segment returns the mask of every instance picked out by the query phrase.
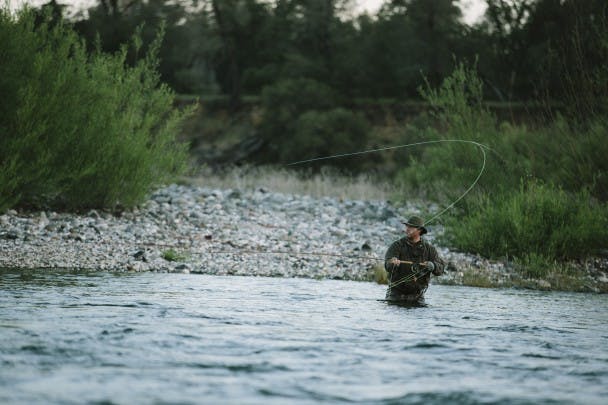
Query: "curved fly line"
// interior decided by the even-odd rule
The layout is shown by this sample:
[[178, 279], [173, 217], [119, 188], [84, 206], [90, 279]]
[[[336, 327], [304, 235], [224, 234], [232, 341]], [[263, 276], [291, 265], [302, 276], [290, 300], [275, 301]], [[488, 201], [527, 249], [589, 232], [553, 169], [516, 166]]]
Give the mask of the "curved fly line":
[[[425, 222], [427, 224], [435, 220], [452, 208], [468, 194], [477, 184], [485, 170], [487, 159], [486, 149], [491, 150], [488, 146], [471, 140], [449, 139], [424, 141], [380, 148], [348, 153], [319, 157], [298, 161], [287, 164], [287, 166], [292, 166], [321, 161], [380, 152], [417, 146], [444, 143], [464, 143], [473, 145], [479, 148], [483, 155], [483, 159], [481, 167], [475, 179], [463, 193], [442, 210]], [[237, 254], [260, 255], [269, 254], [288, 255], [321, 256], [368, 260], [381, 261], [385, 259], [371, 256], [356, 256], [343, 254], [320, 252], [304, 252], [281, 250], [272, 251], [256, 250], [240, 250], [221, 250], [201, 252], [201, 254]], [[420, 277], [421, 273], [416, 273], [390, 284], [396, 285], [414, 280], [416, 277]]]
[[481, 167], [475, 179], [465, 191], [445, 208], [425, 222], [425, 224], [431, 223], [457, 204], [460, 201], [475, 187], [485, 170], [487, 160], [486, 149], [490, 149], [488, 146], [471, 140], [451, 139], [441, 139], [443, 140], [424, 141], [406, 144], [360, 151], [313, 158], [294, 162], [287, 164], [287, 166], [292, 166], [327, 160], [367, 154], [424, 145], [443, 143], [466, 143], [474, 145], [482, 152], [483, 158]]

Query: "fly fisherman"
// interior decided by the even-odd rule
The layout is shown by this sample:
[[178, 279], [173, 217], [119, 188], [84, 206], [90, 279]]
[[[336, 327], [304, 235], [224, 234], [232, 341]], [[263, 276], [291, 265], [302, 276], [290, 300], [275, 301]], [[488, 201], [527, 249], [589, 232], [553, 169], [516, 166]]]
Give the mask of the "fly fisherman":
[[444, 262], [439, 256], [435, 248], [427, 241], [421, 238], [427, 232], [423, 219], [417, 216], [413, 216], [403, 223], [406, 227], [405, 230], [406, 236], [392, 243], [385, 254], [385, 268], [388, 273], [388, 288], [386, 296], [386, 300], [413, 303], [424, 303], [424, 294], [430, 282], [431, 273], [436, 276], [442, 275], [444, 271]]

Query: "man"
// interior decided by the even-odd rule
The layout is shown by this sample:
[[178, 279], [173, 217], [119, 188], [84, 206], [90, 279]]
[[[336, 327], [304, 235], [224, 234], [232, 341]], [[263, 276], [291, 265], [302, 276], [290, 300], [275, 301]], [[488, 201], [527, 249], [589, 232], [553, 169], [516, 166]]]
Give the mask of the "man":
[[392, 243], [385, 254], [385, 268], [388, 273], [388, 288], [386, 296], [386, 300], [410, 303], [424, 303], [424, 294], [429, 285], [431, 274], [438, 276], [444, 273], [444, 262], [439, 256], [435, 248], [428, 242], [422, 239], [422, 235], [427, 233], [423, 219], [417, 216], [413, 216], [405, 222], [401, 222], [406, 226], [405, 230], [406, 236]]

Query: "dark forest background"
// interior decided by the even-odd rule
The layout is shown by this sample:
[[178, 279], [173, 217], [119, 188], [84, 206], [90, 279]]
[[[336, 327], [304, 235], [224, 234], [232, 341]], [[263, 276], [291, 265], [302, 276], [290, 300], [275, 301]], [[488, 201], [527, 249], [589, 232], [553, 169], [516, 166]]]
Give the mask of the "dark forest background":
[[[183, 132], [199, 163], [222, 164], [252, 161], [256, 163], [285, 163], [307, 157], [331, 154], [391, 142], [378, 127], [407, 122], [429, 109], [429, 102], [421, 95], [421, 88], [436, 88], [462, 63], [473, 66], [482, 84], [482, 100], [499, 118], [510, 122], [543, 123], [561, 114], [579, 122], [604, 112], [608, 82], [606, 41], [608, 6], [604, 0], [488, 0], [483, 20], [472, 26], [465, 24], [457, 0], [387, 0], [376, 15], [353, 15], [351, 0], [250, 0], [138, 1], [100, 0], [94, 8], [70, 18], [74, 28], [91, 50], [96, 48], [115, 54], [138, 33], [142, 46], [129, 50], [126, 61], [134, 65], [156, 37], [160, 26], [165, 28], [159, 55], [159, 79], [175, 91], [183, 104], [198, 100], [202, 107]], [[44, 7], [53, 9], [55, 17], [66, 13], [53, 1]], [[353, 168], [347, 160], [331, 164]], [[362, 160], [353, 165], [370, 169]]]
[[[603, 62], [596, 31], [603, 29], [608, 6], [604, 0], [487, 0], [487, 9], [483, 20], [472, 27], [464, 24], [458, 2], [451, 0], [387, 0], [376, 15], [352, 16], [352, 3], [347, 0], [208, 0], [167, 2], [159, 0], [137, 1], [100, 0], [86, 15], [72, 17], [74, 27], [92, 49], [99, 41], [104, 52], [117, 52], [140, 27], [144, 48], [154, 40], [159, 26], [164, 22], [166, 30], [159, 56], [161, 78], [180, 94], [206, 95], [228, 95], [235, 108], [249, 95], [259, 95], [267, 88], [282, 81], [306, 78], [341, 97], [356, 101], [385, 99], [408, 100], [420, 99], [418, 88], [426, 81], [435, 87], [451, 73], [458, 61], [477, 61], [477, 69], [484, 84], [484, 100], [497, 102], [565, 101], [571, 86], [565, 79], [584, 80], [583, 72]], [[61, 14], [61, 6], [52, 2], [47, 4]], [[139, 56], [131, 54], [132, 62]]]

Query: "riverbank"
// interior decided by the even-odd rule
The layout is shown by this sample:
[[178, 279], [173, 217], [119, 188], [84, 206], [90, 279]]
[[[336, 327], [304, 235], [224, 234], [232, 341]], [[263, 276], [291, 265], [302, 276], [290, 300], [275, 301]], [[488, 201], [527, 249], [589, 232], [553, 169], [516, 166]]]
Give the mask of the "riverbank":
[[[382, 262], [386, 247], [394, 240], [402, 236], [401, 220], [407, 216], [420, 213], [424, 207], [411, 205], [397, 209], [386, 201], [358, 200], [330, 197], [314, 197], [274, 192], [262, 188], [248, 189], [230, 189], [208, 188], [191, 185], [171, 185], [157, 191], [138, 209], [117, 215], [93, 210], [81, 215], [50, 212], [20, 213], [12, 210], [0, 217], [0, 268], [59, 268], [116, 271], [149, 271], [258, 276], [324, 278], [354, 280], [376, 280], [382, 277]], [[494, 262], [437, 246], [440, 254], [448, 264], [445, 274], [434, 279], [435, 283], [489, 287], [523, 287], [551, 290], [572, 284], [572, 291], [606, 292], [608, 288], [608, 266], [605, 260], [596, 259], [580, 264], [576, 277], [560, 273], [555, 276], [567, 278], [539, 280], [523, 278], [509, 263]], [[443, 230], [436, 226], [427, 237], [432, 241]]]

